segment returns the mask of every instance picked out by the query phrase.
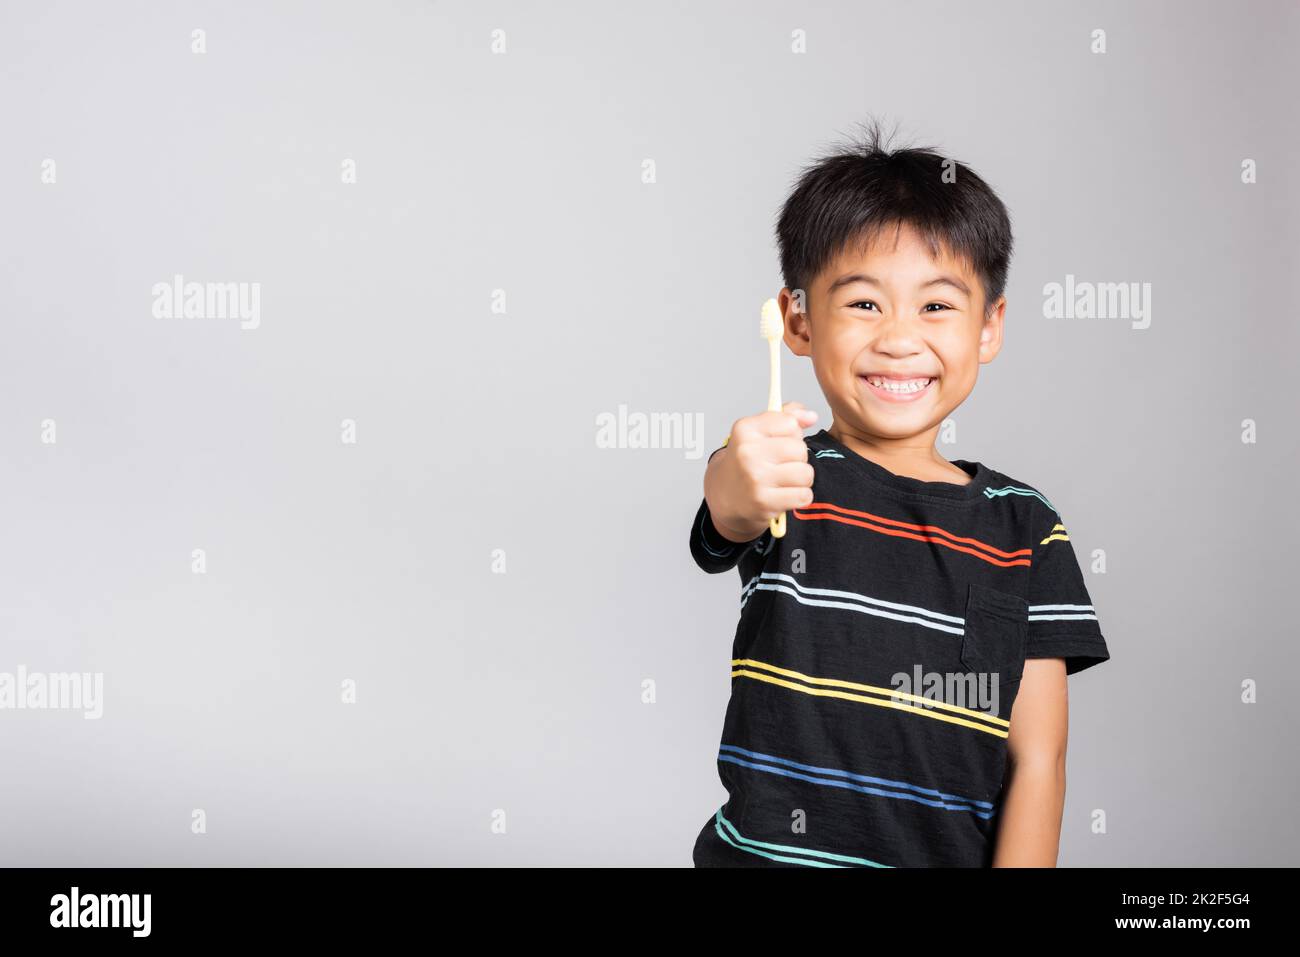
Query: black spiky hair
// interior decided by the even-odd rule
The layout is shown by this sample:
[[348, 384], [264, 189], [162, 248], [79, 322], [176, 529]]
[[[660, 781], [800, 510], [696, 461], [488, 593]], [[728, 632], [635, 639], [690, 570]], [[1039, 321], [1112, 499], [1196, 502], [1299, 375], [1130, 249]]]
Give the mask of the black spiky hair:
[[1013, 243], [1010, 220], [1005, 206], [988, 184], [966, 165], [950, 160], [948, 177], [944, 177], [946, 158], [930, 147], [890, 148], [878, 120], [862, 123], [862, 134], [822, 155], [804, 169], [778, 217], [776, 231], [784, 283], [790, 290], [808, 290], [819, 273], [850, 245], [859, 248], [884, 231], [908, 225], [916, 230], [936, 257], [942, 248], [971, 267], [984, 285], [986, 310], [991, 310], [1004, 291]]

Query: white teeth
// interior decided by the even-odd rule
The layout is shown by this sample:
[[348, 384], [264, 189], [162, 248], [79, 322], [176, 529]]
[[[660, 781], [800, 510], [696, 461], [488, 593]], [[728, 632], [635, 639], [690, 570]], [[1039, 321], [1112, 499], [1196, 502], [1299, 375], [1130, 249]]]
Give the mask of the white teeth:
[[908, 380], [892, 380], [870, 375], [867, 380], [873, 385], [892, 392], [901, 393], [915, 392], [925, 388], [933, 380], [929, 378], [923, 378]]

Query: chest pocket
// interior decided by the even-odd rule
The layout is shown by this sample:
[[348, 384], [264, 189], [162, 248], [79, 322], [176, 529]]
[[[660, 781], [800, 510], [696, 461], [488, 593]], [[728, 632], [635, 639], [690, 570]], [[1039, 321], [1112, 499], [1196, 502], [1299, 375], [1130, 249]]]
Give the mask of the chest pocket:
[[969, 672], [996, 673], [1000, 684], [1021, 679], [1023, 671], [1028, 622], [1028, 605], [1023, 597], [970, 582], [965, 610], [964, 631], [961, 641], [960, 661]]

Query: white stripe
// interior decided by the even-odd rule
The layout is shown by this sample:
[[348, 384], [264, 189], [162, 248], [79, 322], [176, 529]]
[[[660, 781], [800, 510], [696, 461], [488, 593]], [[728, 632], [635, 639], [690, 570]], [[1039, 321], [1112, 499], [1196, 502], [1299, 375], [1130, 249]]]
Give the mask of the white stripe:
[[1070, 604], [1046, 604], [1042, 605], [1032, 605], [1028, 606], [1029, 612], [1051, 610], [1067, 610], [1090, 611], [1094, 610], [1094, 606], [1090, 604], [1086, 605]]
[[744, 587], [747, 591], [760, 579], [785, 581], [804, 594], [844, 598], [861, 601], [868, 604], [915, 613], [944, 621], [960, 624], [965, 623], [963, 618], [935, 612], [916, 606], [888, 601], [846, 591], [805, 586], [791, 576], [778, 573], [763, 572], [756, 576]]
[[1075, 615], [1030, 615], [1028, 619], [1030, 621], [1080, 620], [1098, 620], [1096, 614], [1077, 614]]
[[[754, 591], [761, 590], [778, 591], [789, 595], [805, 605], [824, 607], [840, 608], [905, 622], [917, 623], [936, 630], [959, 635], [964, 634], [964, 619], [934, 612], [918, 607], [876, 599], [850, 592], [806, 587], [790, 576], [776, 573], [761, 573], [744, 586], [742, 608]], [[800, 592], [810, 595], [822, 595], [851, 600], [846, 602], [836, 601], [821, 601], [805, 597]], [[788, 581], [795, 589], [783, 585], [758, 583], [760, 579]], [[916, 613], [913, 615], [892, 613], [878, 608], [890, 608]], [[956, 623], [960, 627], [951, 627], [930, 619]]]

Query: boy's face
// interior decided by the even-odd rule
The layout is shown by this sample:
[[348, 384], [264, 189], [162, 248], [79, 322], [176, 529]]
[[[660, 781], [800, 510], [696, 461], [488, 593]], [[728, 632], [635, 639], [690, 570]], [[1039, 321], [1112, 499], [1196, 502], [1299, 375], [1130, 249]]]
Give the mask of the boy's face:
[[797, 314], [790, 289], [783, 289], [779, 301], [786, 320], [785, 342], [795, 354], [812, 357], [815, 374], [840, 428], [852, 435], [897, 443], [900, 447], [932, 446], [940, 424], [973, 390], [979, 365], [993, 360], [1001, 346], [1005, 296], [985, 318], [985, 293], [980, 279], [970, 268], [942, 250], [936, 260], [912, 227], [883, 229], [864, 252], [848, 248], [816, 277], [806, 295], [810, 315]]

